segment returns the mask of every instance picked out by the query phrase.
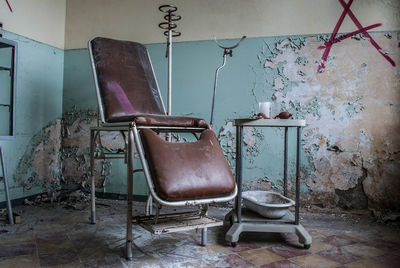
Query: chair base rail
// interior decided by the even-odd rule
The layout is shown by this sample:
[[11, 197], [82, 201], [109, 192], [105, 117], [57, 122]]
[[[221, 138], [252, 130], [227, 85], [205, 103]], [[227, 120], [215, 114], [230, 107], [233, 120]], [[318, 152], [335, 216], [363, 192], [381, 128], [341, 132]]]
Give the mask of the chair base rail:
[[184, 212], [186, 213], [181, 213], [165, 214], [159, 215], [157, 219], [155, 215], [145, 216], [139, 216], [133, 217], [133, 222], [139, 225], [143, 228], [154, 234], [164, 234], [174, 232], [179, 232], [197, 229], [201, 229], [213, 227], [222, 226], [224, 221], [212, 217], [200, 214], [197, 212]]

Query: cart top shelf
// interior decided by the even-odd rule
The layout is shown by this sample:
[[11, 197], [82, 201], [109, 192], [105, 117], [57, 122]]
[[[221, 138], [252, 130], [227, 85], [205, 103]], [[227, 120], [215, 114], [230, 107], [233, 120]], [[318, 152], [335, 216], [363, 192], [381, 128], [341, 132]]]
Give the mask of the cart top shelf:
[[302, 127], [306, 126], [306, 120], [302, 119], [256, 119], [246, 118], [243, 118], [239, 119], [235, 119], [234, 122], [235, 126], [249, 126], [258, 127], [256, 126], [263, 127]]

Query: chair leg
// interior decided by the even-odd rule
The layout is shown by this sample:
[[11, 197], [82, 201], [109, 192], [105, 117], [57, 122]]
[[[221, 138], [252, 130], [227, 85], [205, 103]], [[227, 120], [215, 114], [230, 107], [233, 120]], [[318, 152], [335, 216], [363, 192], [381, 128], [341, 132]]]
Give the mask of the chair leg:
[[149, 194], [146, 204], [146, 209], [145, 213], [147, 217], [148, 216], [152, 214], [154, 212], [152, 211], [153, 203], [152, 196]]
[[128, 150], [127, 173], [127, 218], [126, 237], [125, 256], [127, 260], [132, 260], [133, 255], [132, 250], [132, 206], [133, 184], [133, 170], [134, 152], [133, 148], [134, 140], [132, 129], [130, 127], [128, 134], [128, 147], [127, 152]]
[[91, 186], [91, 216], [90, 221], [91, 219], [91, 224], [95, 224], [96, 223], [95, 198], [95, 178], [93, 172], [94, 174], [94, 157], [95, 143], [94, 130], [90, 130], [90, 166]]
[[201, 244], [202, 246], [206, 246], [207, 244], [207, 228], [202, 228]]

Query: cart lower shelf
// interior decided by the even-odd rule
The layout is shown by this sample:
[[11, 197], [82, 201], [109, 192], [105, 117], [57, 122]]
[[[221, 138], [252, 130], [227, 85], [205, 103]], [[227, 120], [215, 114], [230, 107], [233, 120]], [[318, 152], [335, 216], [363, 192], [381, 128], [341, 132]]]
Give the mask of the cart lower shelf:
[[278, 233], [293, 233], [297, 235], [299, 239], [299, 243], [303, 244], [306, 249], [310, 248], [312, 242], [312, 238], [303, 226], [299, 224], [295, 225], [294, 217], [289, 211], [282, 219], [268, 219], [261, 216], [253, 212], [246, 209], [242, 209], [242, 220], [239, 224], [236, 217], [236, 212], [233, 210], [226, 215], [224, 223], [226, 225], [231, 226], [225, 236], [225, 240], [233, 246], [235, 246], [239, 239], [239, 235], [243, 232], [255, 232]]

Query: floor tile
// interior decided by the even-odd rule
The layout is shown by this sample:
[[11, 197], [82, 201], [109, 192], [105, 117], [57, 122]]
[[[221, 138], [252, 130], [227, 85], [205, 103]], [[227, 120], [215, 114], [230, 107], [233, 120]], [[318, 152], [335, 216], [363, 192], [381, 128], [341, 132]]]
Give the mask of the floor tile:
[[7, 244], [5, 245], [26, 244], [34, 244], [35, 242], [35, 235], [33, 232], [30, 234], [25, 233], [19, 234], [12, 233], [8, 234], [1, 234], [0, 237], [0, 245]]
[[79, 251], [85, 248], [92, 248], [107, 247], [108, 243], [107, 245], [108, 240], [105, 239], [91, 233], [82, 233], [78, 234], [70, 235], [69, 237], [74, 248]]
[[325, 233], [321, 232], [317, 230], [308, 230], [308, 232], [312, 237], [313, 238], [322, 237], [329, 236]]
[[43, 234], [38, 234], [36, 237], [36, 242], [38, 250], [38, 253], [41, 254], [51, 253], [56, 251], [60, 251], [60, 249], [68, 250], [72, 250], [73, 252], [73, 246], [71, 242], [65, 234], [55, 233], [47, 233]]
[[331, 249], [331, 250], [319, 252], [317, 254], [333, 261], [335, 261], [341, 264], [344, 264], [354, 262], [362, 259], [361, 258], [361, 257], [351, 254], [351, 253], [344, 250], [341, 249], [343, 248], [337, 248], [335, 247]]
[[311, 245], [310, 249], [308, 250], [311, 251], [313, 253], [329, 250], [333, 248], [333, 246], [329, 244], [321, 242], [317, 240], [314, 240]]
[[377, 262], [373, 260], [368, 259], [364, 259], [359, 261], [351, 263], [345, 265], [345, 267], [350, 268], [390, 268], [390, 266], [387, 266], [381, 263]]
[[245, 242], [241, 241], [239, 241], [235, 247], [229, 247], [229, 249], [233, 252], [240, 252], [249, 250], [254, 249], [260, 248], [260, 246], [256, 244], [252, 243]]
[[326, 237], [318, 238], [318, 242], [319, 241], [338, 247], [354, 244], [355, 242], [351, 240], [337, 236], [338, 235], [333, 235]]
[[[252, 267], [253, 265], [252, 263], [246, 260], [235, 254], [228, 254], [230, 255], [225, 255], [219, 258], [222, 260], [223, 260], [224, 264], [228, 265], [228, 267], [233, 267], [242, 268]], [[216, 263], [215, 262], [214, 267], [224, 267], [224, 265], [220, 263]]]
[[366, 236], [361, 233], [343, 233], [338, 235], [338, 236], [355, 242], [364, 242], [369, 240], [369, 237]]
[[394, 254], [388, 253], [386, 254], [374, 257], [372, 259], [378, 262], [391, 267], [399, 267], [400, 265], [400, 256]]
[[5, 258], [18, 256], [25, 255], [31, 255], [36, 253], [36, 245], [34, 244], [22, 244], [18, 245], [0, 245], [0, 258]]
[[400, 244], [395, 243], [393, 242], [380, 239], [376, 239], [374, 240], [373, 240], [365, 242], [365, 244], [369, 246], [378, 248], [379, 249], [387, 252], [391, 252], [396, 250], [400, 248]]
[[383, 255], [385, 252], [377, 248], [368, 246], [364, 244], [362, 244], [356, 243], [358, 244], [354, 244], [342, 247], [342, 249], [355, 255], [360, 256], [365, 258], [379, 256], [379, 255]]
[[301, 268], [303, 267], [299, 265], [288, 260], [283, 260], [281, 261], [275, 262], [267, 264], [261, 265], [260, 268]]
[[73, 264], [58, 265], [52, 266], [46, 266], [46, 268], [85, 268], [85, 266], [83, 264], [79, 263], [75, 263]]
[[33, 268], [40, 267], [38, 259], [36, 255], [26, 255], [22, 256], [18, 256], [10, 258], [4, 259], [0, 259], [0, 267], [5, 268], [28, 267]]
[[75, 264], [80, 262], [78, 257], [76, 253], [69, 251], [59, 251], [61, 252], [56, 252], [48, 254], [39, 254], [39, 261], [41, 266], [53, 266], [58, 265]]
[[313, 255], [308, 255], [297, 257], [290, 259], [290, 261], [295, 263], [303, 267], [308, 268], [325, 268], [336, 267], [340, 266], [340, 264], [318, 255], [312, 254]]
[[238, 253], [241, 257], [245, 259], [251, 263], [258, 265], [265, 264], [278, 261], [284, 259], [284, 258], [278, 255], [267, 249], [255, 249], [253, 250], [243, 251]]
[[284, 257], [285, 258], [290, 258], [305, 255], [312, 253], [308, 250], [296, 248], [288, 246], [275, 246], [270, 248], [269, 249], [269, 250], [280, 256]]
[[109, 256], [103, 258], [88, 260], [90, 261], [83, 262], [83, 266], [86, 268], [115, 268], [122, 268], [126, 267], [124, 263], [122, 262], [121, 257], [117, 256]]

